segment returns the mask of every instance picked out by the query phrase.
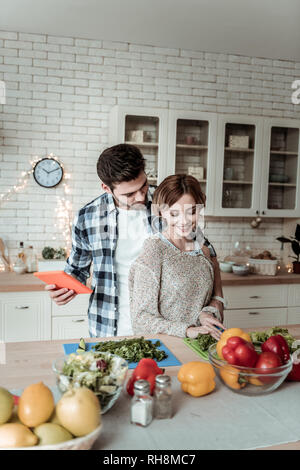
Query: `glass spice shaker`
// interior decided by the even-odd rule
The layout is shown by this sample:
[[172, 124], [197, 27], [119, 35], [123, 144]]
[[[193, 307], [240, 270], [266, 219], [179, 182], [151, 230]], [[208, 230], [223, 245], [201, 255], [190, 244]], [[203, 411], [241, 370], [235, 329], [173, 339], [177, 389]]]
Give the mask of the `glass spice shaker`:
[[151, 423], [153, 416], [153, 399], [150, 394], [150, 383], [146, 380], [137, 380], [134, 384], [134, 395], [131, 402], [131, 423], [142, 426], [147, 426]]
[[168, 419], [172, 418], [172, 400], [171, 379], [169, 376], [161, 374], [156, 376], [154, 396], [154, 402], [155, 418], [160, 419]]

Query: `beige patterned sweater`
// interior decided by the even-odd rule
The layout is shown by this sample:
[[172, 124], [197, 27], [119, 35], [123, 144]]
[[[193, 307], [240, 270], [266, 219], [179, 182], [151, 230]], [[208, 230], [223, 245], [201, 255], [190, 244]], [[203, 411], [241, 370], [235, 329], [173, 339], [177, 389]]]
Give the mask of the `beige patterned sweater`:
[[150, 237], [145, 241], [142, 251], [131, 267], [129, 274], [129, 285], [131, 320], [134, 334], [151, 334], [163, 333], [181, 337], [185, 337], [187, 328], [193, 325], [199, 326], [198, 317], [202, 308], [209, 303], [213, 291], [214, 277], [213, 263], [203, 254], [202, 250], [196, 250], [192, 252], [184, 252], [178, 249], [161, 235], [157, 234]]

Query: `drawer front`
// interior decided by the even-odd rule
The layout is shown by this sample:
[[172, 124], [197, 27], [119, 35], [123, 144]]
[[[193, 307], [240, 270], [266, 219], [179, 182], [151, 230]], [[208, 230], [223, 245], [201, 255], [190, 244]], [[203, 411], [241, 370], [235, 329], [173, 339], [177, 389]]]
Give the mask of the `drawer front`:
[[285, 308], [256, 309], [251, 309], [224, 310], [224, 325], [228, 328], [236, 327], [243, 328], [253, 328], [266, 326], [267, 327], [282, 325], [285, 325], [287, 320], [287, 309]]
[[0, 302], [0, 340], [8, 342], [47, 340], [51, 340], [51, 302], [48, 294], [43, 292], [41, 293], [33, 293], [29, 292], [23, 293], [6, 293], [1, 295]]
[[52, 317], [59, 316], [70, 316], [83, 315], [87, 315], [90, 295], [84, 294], [79, 294], [72, 300], [68, 303], [64, 305], [59, 306], [54, 302], [52, 302]]
[[223, 288], [223, 292], [228, 305], [227, 306], [228, 309], [262, 308], [267, 307], [287, 307], [288, 289], [289, 285], [263, 285], [259, 286], [236, 286], [238, 287], [226, 286]]
[[291, 307], [293, 308], [288, 308], [288, 313], [287, 324], [300, 324], [300, 307]]
[[296, 284], [292, 285], [289, 285], [288, 298], [288, 306], [290, 307], [299, 306], [300, 308], [300, 284]]
[[74, 339], [78, 342], [81, 337], [85, 338], [89, 337], [88, 323], [88, 319], [87, 315], [83, 316], [76, 316], [58, 317], [52, 318], [52, 340], [61, 339]]

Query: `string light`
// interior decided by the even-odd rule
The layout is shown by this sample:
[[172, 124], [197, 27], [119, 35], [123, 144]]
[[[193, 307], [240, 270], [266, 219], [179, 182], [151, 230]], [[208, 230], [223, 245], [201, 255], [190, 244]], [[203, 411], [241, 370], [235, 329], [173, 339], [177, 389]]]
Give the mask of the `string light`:
[[[57, 202], [57, 206], [55, 210], [58, 223], [53, 225], [61, 231], [65, 241], [65, 249], [68, 253], [71, 247], [71, 240], [73, 212], [71, 203], [67, 198], [56, 196]], [[36, 164], [44, 158], [36, 156], [30, 161], [31, 168], [30, 170], [22, 172], [20, 177], [15, 185], [4, 193], [0, 194], [0, 208], [8, 201], [10, 200], [13, 195], [25, 189], [28, 183], [30, 176], [33, 172]], [[65, 196], [71, 194], [71, 189], [67, 182], [71, 179], [71, 173], [64, 173], [64, 181], [63, 186]], [[52, 153], [46, 157], [51, 158], [59, 162], [63, 169], [64, 170], [63, 166], [56, 156]], [[51, 240], [57, 240], [54, 235]], [[1, 265], [0, 270], [1, 272]]]

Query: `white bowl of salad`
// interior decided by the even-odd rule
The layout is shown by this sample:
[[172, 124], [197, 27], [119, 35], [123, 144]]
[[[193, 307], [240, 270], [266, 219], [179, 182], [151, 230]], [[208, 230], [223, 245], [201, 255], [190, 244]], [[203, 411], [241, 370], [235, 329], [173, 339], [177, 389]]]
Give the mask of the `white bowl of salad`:
[[115, 404], [121, 393], [126, 377], [128, 369], [128, 364], [126, 360], [116, 355], [106, 352], [93, 352], [90, 351], [86, 352], [74, 353], [60, 357], [53, 362], [53, 370], [56, 375], [56, 383], [61, 394], [74, 387], [86, 387], [92, 390], [97, 396], [99, 400], [101, 408], [101, 414], [105, 413]]

